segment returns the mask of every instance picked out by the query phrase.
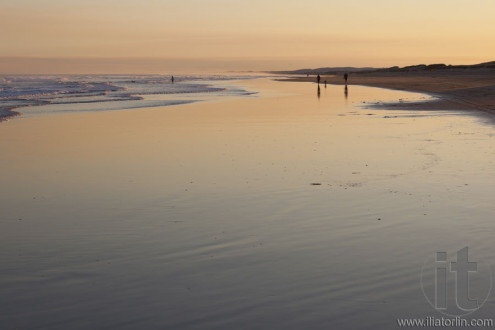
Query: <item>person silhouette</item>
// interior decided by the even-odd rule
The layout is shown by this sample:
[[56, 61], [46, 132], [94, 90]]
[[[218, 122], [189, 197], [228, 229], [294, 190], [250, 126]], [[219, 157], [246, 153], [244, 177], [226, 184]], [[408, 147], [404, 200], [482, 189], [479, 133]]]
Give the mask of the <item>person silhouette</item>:
[[325, 79], [324, 83], [325, 89], [327, 86], [327, 81]]
[[347, 86], [348, 74], [349, 73], [345, 73], [344, 76], [345, 83]]
[[317, 80], [318, 86], [320, 84], [320, 80], [321, 78], [319, 74], [317, 76]]
[[171, 81], [173, 85], [174, 82], [174, 77], [172, 74]]

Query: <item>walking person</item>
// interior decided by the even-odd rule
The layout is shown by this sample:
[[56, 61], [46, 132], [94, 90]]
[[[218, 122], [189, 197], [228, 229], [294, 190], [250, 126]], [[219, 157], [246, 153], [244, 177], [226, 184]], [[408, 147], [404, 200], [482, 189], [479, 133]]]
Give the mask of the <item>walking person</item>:
[[347, 86], [348, 74], [349, 73], [345, 73], [344, 76], [345, 83]]
[[321, 78], [319, 74], [317, 76], [317, 80], [318, 86], [320, 84], [320, 80]]

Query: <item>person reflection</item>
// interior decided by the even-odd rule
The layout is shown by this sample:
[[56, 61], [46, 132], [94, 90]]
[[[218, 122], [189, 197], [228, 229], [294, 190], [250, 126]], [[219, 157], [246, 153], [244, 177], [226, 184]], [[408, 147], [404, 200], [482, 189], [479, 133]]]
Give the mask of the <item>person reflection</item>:
[[345, 98], [346, 99], [348, 99], [348, 86], [346, 85], [344, 90]]
[[317, 90], [317, 94], [318, 100], [320, 98], [321, 90], [320, 92], [320, 87], [318, 84]]

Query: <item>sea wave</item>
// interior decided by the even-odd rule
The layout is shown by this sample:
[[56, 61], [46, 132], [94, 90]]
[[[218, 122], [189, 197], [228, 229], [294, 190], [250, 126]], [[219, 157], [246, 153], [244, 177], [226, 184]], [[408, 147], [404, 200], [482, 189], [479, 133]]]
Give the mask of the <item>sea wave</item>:
[[[255, 93], [234, 86], [226, 85], [226, 81], [242, 79], [255, 78], [255, 76], [223, 76], [219, 75], [197, 76], [178, 76], [172, 81], [170, 76], [124, 75], [105, 75], [91, 76], [81, 75], [59, 76], [31, 76], [20, 75], [16, 76], [0, 76], [0, 119], [17, 114], [34, 115], [58, 112], [89, 111], [103, 111], [119, 109], [130, 109], [174, 105], [200, 101], [205, 95], [222, 97], [229, 96], [247, 96]], [[163, 95], [163, 99], [157, 100], [145, 100], [148, 95]]]

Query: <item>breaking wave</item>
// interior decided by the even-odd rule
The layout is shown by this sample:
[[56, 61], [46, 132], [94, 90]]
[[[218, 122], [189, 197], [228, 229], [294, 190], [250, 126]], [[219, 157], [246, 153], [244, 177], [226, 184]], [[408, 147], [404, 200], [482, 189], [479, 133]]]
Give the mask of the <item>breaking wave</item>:
[[61, 112], [102, 111], [164, 106], [182, 104], [200, 101], [206, 98], [232, 96], [247, 96], [255, 93], [230, 85], [230, 81], [241, 79], [256, 78], [252, 76], [222, 76], [218, 75], [198, 76], [176, 76], [173, 83], [170, 76], [128, 75], [114, 75], [84, 76], [80, 75], [60, 76], [20, 76], [0, 76], [0, 119], [17, 114], [30, 115], [48, 114]]

